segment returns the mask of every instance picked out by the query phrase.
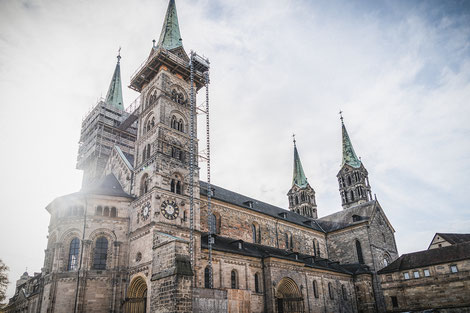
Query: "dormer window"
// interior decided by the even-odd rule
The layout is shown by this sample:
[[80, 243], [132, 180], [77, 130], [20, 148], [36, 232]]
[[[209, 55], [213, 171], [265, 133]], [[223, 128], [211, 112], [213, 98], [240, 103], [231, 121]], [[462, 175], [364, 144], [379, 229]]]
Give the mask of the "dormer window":
[[287, 216], [287, 212], [282, 212], [278, 214], [280, 217], [285, 219]]
[[353, 215], [352, 218], [353, 222], [361, 221], [362, 220], [361, 216], [357, 215]]
[[247, 207], [252, 208], [253, 208], [253, 201], [249, 200], [242, 203], [245, 204]]

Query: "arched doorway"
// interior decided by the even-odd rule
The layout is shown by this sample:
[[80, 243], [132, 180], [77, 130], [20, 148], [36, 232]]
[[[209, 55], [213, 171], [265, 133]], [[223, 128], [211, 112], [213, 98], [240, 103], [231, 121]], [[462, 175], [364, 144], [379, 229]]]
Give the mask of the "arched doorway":
[[127, 296], [126, 300], [124, 304], [124, 313], [146, 313], [147, 299], [147, 285], [145, 281], [142, 277], [137, 277], [132, 280], [130, 284], [127, 292]]
[[295, 281], [290, 278], [284, 277], [278, 284], [276, 288], [276, 313], [304, 313], [303, 297]]

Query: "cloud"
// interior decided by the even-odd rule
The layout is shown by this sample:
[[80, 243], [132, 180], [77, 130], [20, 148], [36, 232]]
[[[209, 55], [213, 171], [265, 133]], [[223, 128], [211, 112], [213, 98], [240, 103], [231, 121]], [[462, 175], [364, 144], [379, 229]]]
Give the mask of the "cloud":
[[[346, 123], [355, 148], [368, 170], [373, 189], [396, 230], [398, 247], [401, 253], [426, 248], [434, 232], [470, 232], [466, 196], [470, 173], [470, 132], [468, 99], [470, 95], [469, 28], [469, 10], [460, 2], [415, 2], [403, 1], [365, 2], [288, 0], [280, 1], [188, 1], [178, 0], [177, 4], [184, 46], [209, 57], [211, 61], [211, 138], [213, 183], [286, 208], [292, 173], [292, 133], [296, 133], [300, 155], [309, 181], [317, 193], [318, 212], [321, 217], [341, 209], [336, 176], [341, 160], [339, 109], [344, 111]], [[167, 1], [19, 1], [0, 1], [0, 131], [4, 134], [1, 160], [3, 207], [0, 213], [2, 238], [15, 238], [1, 241], [0, 250], [11, 269], [10, 280], [15, 281], [26, 267], [39, 272], [42, 265], [49, 217], [44, 208], [54, 197], [76, 191], [80, 186], [81, 175], [75, 168], [81, 118], [101, 95], [105, 95], [114, 67], [117, 48], [122, 47], [122, 72], [124, 84], [149, 54], [152, 39], [158, 39]], [[134, 91], [124, 88], [125, 103], [129, 104], [138, 96]], [[204, 144], [204, 129], [199, 127], [200, 145]]]

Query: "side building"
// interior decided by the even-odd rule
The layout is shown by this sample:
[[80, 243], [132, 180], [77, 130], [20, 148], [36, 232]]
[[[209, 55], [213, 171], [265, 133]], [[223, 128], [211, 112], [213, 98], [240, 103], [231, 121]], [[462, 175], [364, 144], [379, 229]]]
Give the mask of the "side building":
[[[377, 273], [381, 276], [381, 283], [386, 303], [386, 312], [402, 312], [406, 311], [421, 312], [446, 312], [465, 313], [470, 312], [470, 244], [468, 240], [437, 248], [433, 248], [403, 255]], [[469, 238], [469, 234], [451, 234], [463, 238]], [[433, 242], [438, 238], [447, 237], [439, 233], [434, 236]]]

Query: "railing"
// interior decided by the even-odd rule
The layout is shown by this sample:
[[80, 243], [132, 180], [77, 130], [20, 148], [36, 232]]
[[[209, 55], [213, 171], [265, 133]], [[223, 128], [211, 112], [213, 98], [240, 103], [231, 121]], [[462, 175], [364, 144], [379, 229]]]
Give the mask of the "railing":
[[132, 115], [136, 115], [135, 112], [139, 109], [141, 102], [141, 96], [139, 95], [126, 109], [125, 107], [125, 112]]

